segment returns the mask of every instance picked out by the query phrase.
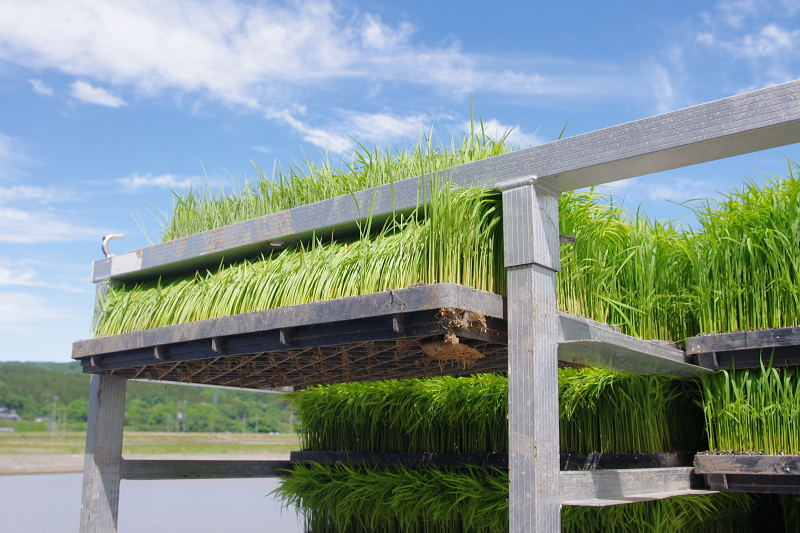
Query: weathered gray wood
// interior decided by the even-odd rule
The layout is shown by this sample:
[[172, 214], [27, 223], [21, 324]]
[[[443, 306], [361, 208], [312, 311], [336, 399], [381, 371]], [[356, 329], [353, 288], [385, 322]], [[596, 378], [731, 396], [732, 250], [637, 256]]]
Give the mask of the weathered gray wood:
[[557, 533], [561, 530], [559, 490], [559, 423], [557, 363], [560, 328], [559, 315], [556, 305], [556, 271], [559, 267], [558, 255], [552, 253], [551, 244], [559, 241], [557, 193], [546, 187], [538, 188], [532, 180], [499, 186], [503, 191], [505, 253], [508, 278], [508, 311], [509, 493], [510, 533]]
[[695, 469], [698, 474], [751, 474], [774, 475], [800, 475], [800, 455], [732, 455], [710, 454], [699, 454], [695, 456]]
[[765, 329], [760, 330], [697, 336], [686, 339], [687, 354], [703, 354], [717, 352], [752, 349], [765, 349], [779, 347], [800, 346], [800, 327]]
[[[504, 227], [514, 228], [513, 232], [504, 232], [504, 263], [507, 268], [520, 265], [537, 264], [555, 271], [560, 271], [560, 235], [558, 229], [558, 193], [559, 192], [539, 183], [534, 187], [537, 178], [525, 178], [508, 183], [502, 183]], [[540, 207], [537, 209], [531, 209], [532, 204]]]
[[[800, 80], [787, 83], [557, 141], [453, 168], [442, 173], [455, 184], [465, 186], [492, 187], [498, 182], [534, 176], [555, 189], [566, 191], [800, 142]], [[109, 278], [135, 279], [217, 266], [223, 258], [227, 261], [242, 259], [275, 249], [268, 243], [280, 240], [282, 249], [317, 232], [318, 236], [334, 227], [338, 236], [357, 231], [357, 224], [370, 210], [379, 221], [393, 212], [410, 210], [423, 201], [427, 187], [424, 178], [410, 178], [393, 184], [300, 207], [96, 261], [92, 269], [92, 279], [96, 282]]]
[[577, 471], [564, 471], [560, 473], [560, 500], [562, 505], [585, 506], [607, 506], [663, 499], [670, 497], [693, 494], [709, 494], [713, 492], [702, 488], [691, 467], [668, 467], [659, 468]]
[[80, 533], [101, 533], [116, 532], [117, 525], [123, 428], [125, 400], [126, 379], [114, 376], [92, 375], [90, 385], [90, 392], [81, 511]]
[[195, 339], [210, 339], [260, 331], [303, 326], [331, 322], [391, 315], [398, 313], [451, 308], [470, 310], [490, 317], [505, 318], [503, 297], [455, 284], [433, 284], [377, 293], [230, 316], [94, 339], [78, 341], [73, 344], [73, 359], [79, 359], [94, 355], [154, 346]]
[[[241, 390], [241, 387], [228, 386], [200, 383], [193, 383], [173, 381], [158, 380], [154, 379], [133, 378], [128, 381], [167, 385], [174, 385], [229, 390]], [[264, 388], [255, 389], [251, 388], [247, 389], [249, 392], [269, 394], [284, 395], [294, 392], [295, 388], [292, 386], [284, 386], [286, 387]]]
[[121, 467], [121, 478], [131, 480], [205, 479], [252, 478], [266, 478], [285, 477], [292, 465], [291, 461], [271, 460], [123, 460]]
[[711, 371], [693, 364], [683, 351], [660, 344], [628, 336], [613, 330], [600, 323], [561, 313], [560, 318], [560, 332], [558, 354], [558, 360], [567, 362], [643, 375], [672, 375], [684, 377], [696, 376]]

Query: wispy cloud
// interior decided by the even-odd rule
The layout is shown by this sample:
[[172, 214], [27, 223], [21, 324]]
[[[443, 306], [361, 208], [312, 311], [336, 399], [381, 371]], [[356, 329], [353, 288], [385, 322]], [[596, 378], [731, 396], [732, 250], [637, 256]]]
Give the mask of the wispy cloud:
[[48, 86], [38, 79], [30, 79], [28, 80], [32, 87], [35, 93], [45, 96], [53, 96], [54, 92], [52, 88]]
[[93, 240], [104, 234], [103, 230], [84, 226], [66, 221], [46, 211], [31, 211], [12, 208], [0, 208], [0, 243], [35, 244], [49, 242], [60, 242]]
[[345, 128], [358, 138], [369, 139], [379, 142], [406, 137], [416, 138], [423, 130], [427, 129], [426, 122], [430, 119], [425, 115], [419, 115], [399, 116], [388, 113], [351, 113], [346, 117]]
[[134, 190], [151, 187], [161, 187], [173, 189], [184, 189], [200, 182], [200, 179], [196, 177], [182, 178], [172, 174], [153, 175], [149, 173], [142, 175], [135, 173], [120, 179], [117, 181], [127, 189]]
[[[344, 4], [327, 0], [285, 3], [272, 1], [250, 4], [235, 0], [147, 0], [131, 3], [96, 0], [31, 0], [8, 4], [0, 13], [0, 58], [33, 68], [51, 68], [81, 78], [89, 78], [119, 87], [130, 86], [145, 94], [164, 89], [201, 93], [229, 103], [256, 107], [278, 95], [287, 87], [329, 87], [336, 79], [351, 86], [354, 79], [374, 83], [390, 81], [428, 86], [445, 91], [483, 90], [495, 93], [559, 96], [580, 94], [586, 96], [615, 95], [626, 86], [619, 73], [600, 72], [587, 62], [579, 75], [552, 71], [554, 62], [531, 57], [505, 65], [502, 58], [464, 53], [458, 42], [432, 48], [415, 42], [415, 28], [408, 23], [387, 24], [379, 16], [350, 9]], [[87, 100], [105, 105], [123, 105], [120, 98], [80, 80], [72, 89]]]
[[287, 109], [268, 111], [266, 116], [284, 123], [300, 133], [305, 140], [321, 148], [335, 152], [341, 152], [351, 149], [354, 145], [354, 140], [367, 139], [371, 142], [380, 143], [399, 140], [407, 137], [416, 138], [418, 134], [427, 129], [430, 118], [425, 115], [415, 114], [404, 116], [387, 113], [369, 113], [340, 110], [330, 119], [331, 127], [313, 127], [296, 116], [306, 111], [302, 108], [296, 114]]
[[721, 184], [712, 180], [699, 180], [686, 177], [662, 176], [645, 176], [616, 182], [610, 188], [614, 190], [613, 194], [615, 198], [625, 197], [625, 204], [630, 208], [635, 208], [645, 200], [666, 201], [678, 203], [701, 199], [717, 197]]
[[0, 180], [9, 179], [17, 176], [21, 173], [21, 169], [32, 162], [30, 158], [26, 155], [26, 151], [22, 142], [15, 138], [0, 133]]
[[[531, 133], [524, 132], [519, 126], [512, 126], [504, 124], [495, 118], [488, 120], [483, 120], [483, 127], [485, 132], [491, 137], [495, 139], [499, 139], [505, 136], [506, 139], [509, 143], [518, 147], [523, 147], [541, 144], [544, 140], [536, 136], [535, 132]], [[465, 131], [469, 131], [471, 126], [470, 122], [464, 122], [461, 127]], [[478, 122], [474, 127], [481, 128]]]
[[73, 82], [70, 86], [70, 94], [75, 98], [86, 103], [91, 103], [115, 108], [127, 105], [123, 99], [110, 93], [104, 89], [99, 87], [95, 87], [85, 81], [80, 80]]
[[69, 316], [68, 310], [60, 308], [44, 297], [21, 292], [1, 291], [0, 296], [0, 332], [12, 332], [17, 334], [41, 331], [43, 322], [65, 318]]
[[76, 196], [71, 191], [67, 191], [54, 188], [47, 188], [35, 186], [14, 186], [6, 187], [0, 186], [0, 205], [6, 204], [18, 201], [32, 201], [43, 204], [72, 200]]
[[281, 122], [289, 126], [300, 134], [304, 140], [324, 149], [336, 152], [343, 152], [352, 148], [354, 144], [352, 140], [345, 135], [340, 134], [333, 131], [311, 126], [297, 118], [288, 110], [276, 110], [265, 113], [267, 117]]
[[41, 279], [40, 275], [35, 266], [39, 266], [32, 261], [22, 260], [12, 260], [5, 258], [0, 258], [0, 286], [16, 286], [39, 287], [45, 287], [58, 289], [76, 293], [85, 291], [74, 286], [55, 283]]

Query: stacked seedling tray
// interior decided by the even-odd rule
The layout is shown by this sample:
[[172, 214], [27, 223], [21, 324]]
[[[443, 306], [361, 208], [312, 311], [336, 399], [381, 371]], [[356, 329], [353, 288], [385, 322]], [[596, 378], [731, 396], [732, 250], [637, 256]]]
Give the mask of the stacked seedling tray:
[[705, 379], [705, 402], [708, 420], [711, 452], [698, 455], [695, 462], [697, 471], [705, 476], [711, 489], [723, 491], [800, 494], [800, 375], [800, 328], [777, 328], [745, 332], [699, 336], [687, 340], [687, 352], [697, 356], [700, 364], [719, 371], [717, 375]]
[[[338, 384], [296, 392], [295, 402], [341, 387], [371, 387], [388, 378], [440, 379], [459, 391], [458, 380], [508, 379], [508, 398], [495, 394], [510, 416], [491, 408], [481, 415], [447, 405], [415, 413], [409, 404], [396, 409], [388, 396], [347, 421], [341, 418], [361, 408], [328, 411], [340, 435], [365, 440], [382, 435], [398, 447], [315, 444], [296, 456], [283, 492], [310, 510], [310, 529], [322, 531], [452, 531], [528, 529], [534, 518], [540, 530], [552, 531], [563, 503], [566, 530], [745, 531], [751, 500], [746, 494], [709, 495], [684, 455], [697, 451], [701, 419], [684, 378], [703, 379], [712, 373], [672, 342], [709, 330], [702, 321], [717, 310], [697, 312], [708, 277], [697, 267], [708, 264], [707, 247], [673, 224], [629, 217], [597, 192], [564, 192], [611, 181], [800, 140], [800, 82], [792, 83], [510, 154], [506, 145], [473, 131], [463, 142], [441, 147], [426, 140], [404, 152], [357, 152], [348, 168], [310, 166], [310, 174], [267, 177], [231, 196], [185, 194], [179, 201], [161, 244], [95, 262], [92, 279], [99, 284], [95, 339], [75, 343], [74, 356], [93, 377], [84, 494], [84, 532], [115, 528], [118, 478], [186, 477], [188, 469], [152, 462], [122, 462], [120, 452], [126, 378], [257, 389]], [[198, 470], [216, 478], [229, 473], [272, 475], [288, 467], [197, 463]], [[382, 411], [400, 426], [379, 431], [359, 423]], [[430, 423], [419, 438], [426, 445], [403, 445], [401, 440]], [[312, 440], [311, 408], [302, 413], [304, 438]], [[560, 474], [557, 430], [559, 395], [562, 407]]]

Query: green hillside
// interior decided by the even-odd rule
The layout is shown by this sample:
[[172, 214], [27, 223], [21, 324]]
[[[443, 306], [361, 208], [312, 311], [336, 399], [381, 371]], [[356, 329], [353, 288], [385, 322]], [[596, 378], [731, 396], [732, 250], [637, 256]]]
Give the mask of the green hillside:
[[[169, 425], [174, 428], [180, 402], [186, 401], [186, 431], [241, 431], [243, 416], [248, 432], [254, 431], [257, 416], [260, 432], [279, 431], [288, 433], [290, 412], [283, 399], [269, 394], [239, 391], [217, 390], [214, 404], [214, 389], [206, 388], [130, 382], [127, 388], [125, 429], [140, 431], [166, 431]], [[78, 363], [30, 363], [0, 362], [0, 406], [16, 410], [25, 422], [44, 416], [52, 416], [54, 395], [59, 396], [57, 409], [66, 411], [68, 423], [77, 428], [86, 422], [88, 408], [89, 376], [81, 373]], [[5, 425], [14, 425], [9, 421], [0, 421]], [[27, 430], [32, 426], [25, 424]]]

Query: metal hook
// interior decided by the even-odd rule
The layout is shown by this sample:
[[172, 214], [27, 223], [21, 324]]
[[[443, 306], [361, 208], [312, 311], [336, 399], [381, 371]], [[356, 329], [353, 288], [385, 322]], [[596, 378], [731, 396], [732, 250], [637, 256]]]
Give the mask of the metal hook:
[[108, 245], [109, 241], [114, 240], [123, 240], [125, 235], [119, 234], [110, 234], [103, 237], [102, 242], [102, 250], [105, 256], [105, 257], [109, 257], [113, 255], [108, 249]]

